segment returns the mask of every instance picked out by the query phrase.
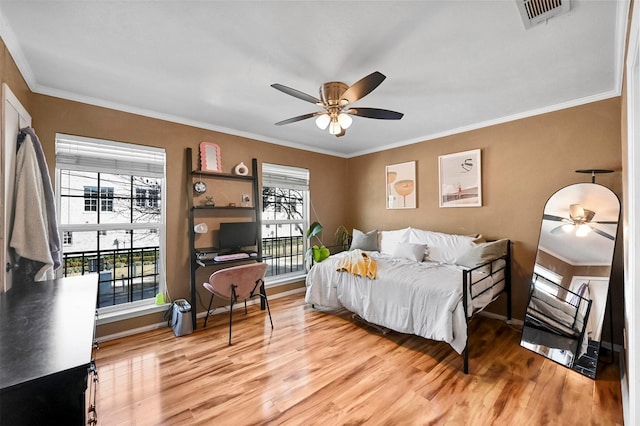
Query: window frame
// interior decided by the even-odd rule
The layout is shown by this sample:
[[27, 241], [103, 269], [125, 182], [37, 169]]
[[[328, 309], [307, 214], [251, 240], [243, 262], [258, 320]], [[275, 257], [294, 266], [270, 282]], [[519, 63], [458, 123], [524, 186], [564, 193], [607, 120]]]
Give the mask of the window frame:
[[[74, 167], [68, 163], [59, 164], [56, 156], [55, 181], [55, 194], [58, 219], [60, 233], [71, 232], [96, 232], [96, 236], [105, 234], [109, 231], [122, 231], [129, 233], [139, 230], [148, 230], [152, 234], [157, 234], [158, 242], [158, 254], [156, 262], [158, 293], [166, 293], [166, 215], [167, 203], [166, 199], [167, 191], [166, 152], [164, 148], [142, 146], [131, 143], [126, 143], [61, 134], [56, 134], [56, 153], [59, 140], [72, 141], [76, 143], [87, 142], [115, 152], [123, 148], [136, 150], [143, 153], [148, 150], [148, 156], [162, 156], [162, 177], [156, 165], [155, 176], [146, 176], [133, 170], [124, 170], [105, 167], [98, 170], [92, 170], [86, 167]], [[86, 185], [84, 189], [84, 204], [89, 200], [93, 203], [95, 210], [83, 210], [82, 213], [97, 213], [97, 223], [84, 223], [62, 224], [61, 220], [63, 195], [62, 190], [62, 177], [63, 171], [77, 172], [86, 172], [102, 174], [111, 174], [130, 177], [132, 181], [141, 178], [159, 179], [158, 196], [153, 207], [157, 209], [159, 203], [159, 222], [128, 222], [118, 221], [100, 222], [100, 212], [113, 212], [114, 194], [114, 187], [100, 187], [100, 179], [95, 190], [95, 197], [86, 198]], [[144, 314], [144, 309], [155, 307], [155, 294], [153, 297], [97, 308], [99, 314], [111, 315], [143, 309], [140, 313]], [[132, 198], [128, 208], [131, 213], [128, 217], [133, 217], [133, 213], [137, 207], [136, 191], [128, 195]], [[56, 273], [58, 277], [62, 276], [63, 272], [61, 267]], [[146, 195], [143, 203], [147, 208], [148, 200]]]
[[[271, 226], [277, 227], [284, 225], [288, 226], [300, 224], [302, 228], [302, 233], [303, 248], [302, 255], [303, 261], [301, 270], [270, 275], [265, 278], [267, 284], [275, 282], [286, 281], [290, 279], [298, 279], [306, 275], [306, 270], [304, 266], [304, 254], [308, 248], [308, 241], [305, 234], [310, 222], [311, 200], [310, 192], [308, 185], [310, 172], [306, 168], [294, 166], [282, 166], [271, 163], [262, 163], [262, 169], [263, 177], [260, 190], [261, 197], [264, 197], [264, 188], [278, 188], [282, 190], [295, 191], [300, 191], [303, 205], [301, 213], [303, 217], [299, 219], [286, 218], [284, 219], [265, 219], [265, 209], [264, 201], [260, 210], [262, 227]], [[265, 166], [272, 169], [271, 172], [281, 170], [282, 178], [274, 181], [265, 178]], [[306, 174], [306, 182], [298, 178], [290, 185], [287, 183], [292, 170], [296, 174]], [[264, 249], [266, 235], [262, 234], [262, 244]], [[280, 185], [270, 184], [276, 182], [280, 182]]]

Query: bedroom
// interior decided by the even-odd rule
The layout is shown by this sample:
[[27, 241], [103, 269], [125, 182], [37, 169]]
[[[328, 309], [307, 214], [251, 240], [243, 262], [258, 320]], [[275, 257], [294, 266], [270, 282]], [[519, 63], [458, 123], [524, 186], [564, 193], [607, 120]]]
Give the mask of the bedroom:
[[[351, 157], [312, 152], [244, 137], [166, 121], [38, 93], [29, 88], [3, 40], [2, 49], [2, 81], [7, 83], [32, 115], [49, 162], [54, 158], [55, 133], [73, 134], [117, 141], [126, 141], [165, 148], [169, 162], [167, 169], [167, 203], [172, 206], [186, 206], [184, 158], [185, 147], [196, 148], [201, 141], [214, 141], [221, 146], [223, 168], [228, 170], [236, 164], [256, 157], [262, 162], [278, 163], [286, 159], [287, 164], [310, 169], [312, 198], [317, 217], [329, 231], [341, 224], [362, 229], [392, 229], [410, 225], [454, 233], [482, 233], [491, 238], [507, 237], [514, 241], [513, 281], [515, 318], [522, 318], [536, 249], [542, 207], [550, 194], [562, 186], [585, 179], [573, 170], [588, 167], [615, 169], [616, 173], [599, 177], [598, 182], [611, 188], [623, 198], [623, 144], [624, 103], [618, 96], [408, 145]], [[483, 207], [478, 209], [440, 209], [437, 204], [438, 156], [478, 148], [483, 150]], [[187, 215], [183, 208], [172, 208], [167, 210], [167, 240], [173, 241], [166, 265], [168, 290], [173, 297], [187, 297], [189, 267], [186, 233]], [[418, 186], [418, 208], [414, 210], [388, 210], [379, 202], [384, 199], [384, 186], [379, 185], [385, 166], [412, 160], [416, 162]], [[98, 326], [98, 336], [108, 336], [161, 323], [162, 313]], [[616, 306], [623, 306], [623, 258], [620, 246], [615, 267], [613, 296]], [[269, 291], [275, 293], [304, 287], [301, 280]], [[619, 330], [626, 321], [620, 309], [616, 322]]]

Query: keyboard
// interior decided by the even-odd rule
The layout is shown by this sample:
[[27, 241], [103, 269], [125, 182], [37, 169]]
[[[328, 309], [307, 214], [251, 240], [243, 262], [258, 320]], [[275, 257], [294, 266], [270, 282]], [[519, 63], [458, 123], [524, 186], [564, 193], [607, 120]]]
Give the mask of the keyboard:
[[214, 261], [222, 262], [223, 261], [237, 260], [249, 258], [251, 256], [247, 253], [233, 253], [231, 254], [219, 255], [215, 257], [214, 256]]

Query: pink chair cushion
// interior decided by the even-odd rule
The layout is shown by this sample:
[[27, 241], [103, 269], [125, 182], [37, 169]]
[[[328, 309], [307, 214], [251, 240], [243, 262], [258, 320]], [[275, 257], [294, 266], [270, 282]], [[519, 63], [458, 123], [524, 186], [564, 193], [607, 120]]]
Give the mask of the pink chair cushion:
[[265, 263], [253, 263], [226, 268], [216, 271], [210, 275], [209, 282], [202, 283], [204, 287], [213, 294], [227, 300], [231, 300], [231, 284], [237, 286], [235, 291], [239, 301], [248, 298], [251, 292], [256, 286], [257, 281], [264, 278], [267, 266]]

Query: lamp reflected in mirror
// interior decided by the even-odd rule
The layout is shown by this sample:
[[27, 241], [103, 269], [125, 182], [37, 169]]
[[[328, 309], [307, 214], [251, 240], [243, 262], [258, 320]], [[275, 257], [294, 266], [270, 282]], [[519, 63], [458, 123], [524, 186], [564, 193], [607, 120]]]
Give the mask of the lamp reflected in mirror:
[[591, 378], [596, 376], [604, 317], [607, 304], [612, 262], [620, 212], [620, 202], [615, 193], [606, 187], [593, 183], [579, 183], [562, 188], [551, 196], [545, 206], [521, 341], [522, 346]]

